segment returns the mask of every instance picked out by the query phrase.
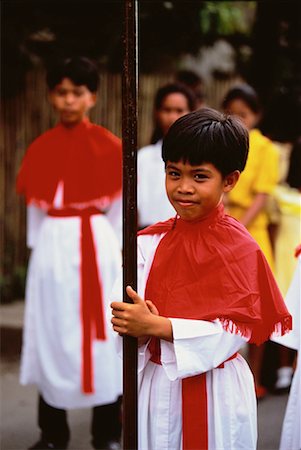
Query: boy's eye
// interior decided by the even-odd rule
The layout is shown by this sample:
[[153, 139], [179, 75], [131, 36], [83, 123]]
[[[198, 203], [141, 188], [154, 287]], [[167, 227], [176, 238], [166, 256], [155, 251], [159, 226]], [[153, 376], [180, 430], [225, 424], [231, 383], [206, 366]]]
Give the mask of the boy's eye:
[[62, 96], [64, 96], [66, 92], [65, 91], [64, 89], [57, 89], [56, 91], [57, 95]]
[[180, 173], [174, 170], [167, 170], [167, 173], [169, 176], [174, 178], [175, 177], [179, 177], [180, 175]]
[[79, 89], [75, 89], [77, 90], [74, 90], [74, 95], [78, 97], [82, 95], [83, 93], [83, 91]]
[[194, 178], [198, 181], [199, 181], [203, 180], [208, 179], [208, 175], [200, 173], [196, 174], [195, 174]]

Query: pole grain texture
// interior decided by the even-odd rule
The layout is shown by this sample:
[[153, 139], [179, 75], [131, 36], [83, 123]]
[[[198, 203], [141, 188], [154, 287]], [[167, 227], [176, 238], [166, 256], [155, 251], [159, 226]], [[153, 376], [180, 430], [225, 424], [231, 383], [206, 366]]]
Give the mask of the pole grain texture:
[[[123, 301], [131, 302], [126, 293], [126, 286], [131, 285], [136, 291], [137, 287], [137, 123], [138, 71], [137, 24], [138, 6], [136, 0], [124, 0], [124, 23], [123, 46], [124, 50], [123, 61], [122, 86], [122, 129], [123, 151]], [[137, 339], [126, 335], [123, 339], [123, 450], [136, 450], [138, 446], [138, 436], [137, 429], [138, 423], [137, 374]]]

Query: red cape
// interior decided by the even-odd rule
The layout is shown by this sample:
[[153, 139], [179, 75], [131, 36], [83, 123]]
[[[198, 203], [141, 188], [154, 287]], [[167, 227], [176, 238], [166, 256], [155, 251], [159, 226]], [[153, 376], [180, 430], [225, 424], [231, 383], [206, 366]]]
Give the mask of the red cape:
[[259, 344], [268, 339], [272, 332], [277, 331], [282, 334], [291, 329], [292, 320], [263, 253], [245, 228], [237, 221], [224, 213], [224, 209], [221, 205], [205, 218], [191, 222], [176, 218], [144, 229], [139, 234], [155, 234], [166, 233], [157, 247], [146, 286], [145, 298], [151, 300], [158, 308], [160, 315], [167, 317], [204, 320], [220, 319], [225, 329], [248, 337], [250, 342]]
[[104, 128], [91, 123], [85, 118], [81, 123], [72, 128], [67, 128], [61, 124], [46, 132], [36, 139], [29, 147], [23, 160], [17, 179], [17, 192], [25, 195], [27, 203], [35, 202], [52, 206], [58, 183], [63, 180], [64, 186], [64, 206], [76, 203], [88, 203], [97, 199], [108, 203], [121, 190], [122, 184], [122, 148], [120, 139]]

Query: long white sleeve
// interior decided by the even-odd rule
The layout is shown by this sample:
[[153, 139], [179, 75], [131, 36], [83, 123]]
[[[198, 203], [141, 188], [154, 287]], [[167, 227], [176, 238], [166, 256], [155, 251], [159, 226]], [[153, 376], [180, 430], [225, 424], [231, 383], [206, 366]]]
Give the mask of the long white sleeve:
[[223, 330], [222, 326], [218, 320], [211, 322], [199, 320], [175, 319], [170, 319], [172, 323], [174, 341], [172, 343], [161, 340], [161, 359], [162, 365], [169, 379], [173, 380], [195, 375], [206, 372], [218, 366], [238, 351], [246, 343], [247, 339], [235, 334], [231, 334]]
[[106, 214], [106, 216], [110, 223], [117, 237], [120, 247], [121, 249], [122, 247], [122, 195], [120, 194], [111, 204]]
[[27, 247], [31, 249], [33, 249], [35, 246], [40, 229], [42, 223], [46, 215], [45, 211], [38, 207], [33, 205], [29, 205], [27, 208]]

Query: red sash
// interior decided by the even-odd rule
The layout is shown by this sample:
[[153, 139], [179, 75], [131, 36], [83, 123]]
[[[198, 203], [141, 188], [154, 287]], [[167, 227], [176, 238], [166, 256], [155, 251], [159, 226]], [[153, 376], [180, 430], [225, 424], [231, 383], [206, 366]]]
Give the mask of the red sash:
[[97, 208], [92, 207], [80, 210], [74, 208], [52, 209], [48, 211], [48, 216], [59, 217], [81, 217], [81, 306], [82, 328], [82, 390], [85, 394], [94, 393], [93, 378], [92, 342], [94, 338], [102, 340], [106, 340], [105, 331], [104, 316], [101, 281], [99, 277], [90, 219], [93, 214], [102, 214]]
[[[182, 381], [182, 421], [183, 443], [183, 450], [208, 450], [208, 415], [207, 398], [206, 373], [202, 373], [202, 374], [191, 377], [184, 378]], [[151, 353], [151, 357], [150, 360], [155, 363], [161, 365], [160, 350], [160, 341], [157, 339], [151, 339], [148, 347]], [[239, 353], [235, 353], [216, 368], [224, 368], [225, 363], [237, 357]]]

